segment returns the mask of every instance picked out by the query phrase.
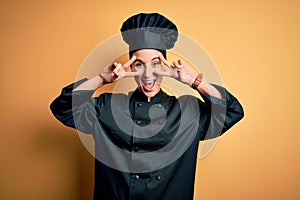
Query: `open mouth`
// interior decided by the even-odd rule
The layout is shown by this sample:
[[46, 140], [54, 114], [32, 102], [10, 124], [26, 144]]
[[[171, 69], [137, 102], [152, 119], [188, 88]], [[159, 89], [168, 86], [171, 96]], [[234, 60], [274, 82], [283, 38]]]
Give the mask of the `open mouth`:
[[148, 91], [152, 91], [155, 85], [156, 81], [157, 80], [154, 80], [150, 81], [143, 81], [142, 84], [143, 82], [142, 86], [144, 89], [144, 90]]

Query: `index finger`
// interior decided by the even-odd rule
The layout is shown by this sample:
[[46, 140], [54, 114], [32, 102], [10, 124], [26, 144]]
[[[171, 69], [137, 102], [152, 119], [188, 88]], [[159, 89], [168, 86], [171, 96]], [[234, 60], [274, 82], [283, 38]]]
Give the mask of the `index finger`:
[[125, 69], [129, 67], [136, 59], [136, 57], [134, 54], [131, 59], [124, 64], [123, 67]]
[[163, 55], [159, 55], [160, 60], [166, 65], [170, 68], [172, 68], [172, 65], [165, 59]]
[[129, 77], [138, 76], [140, 75], [140, 72], [132, 71], [131, 72], [127, 72], [125, 73], [125, 77]]

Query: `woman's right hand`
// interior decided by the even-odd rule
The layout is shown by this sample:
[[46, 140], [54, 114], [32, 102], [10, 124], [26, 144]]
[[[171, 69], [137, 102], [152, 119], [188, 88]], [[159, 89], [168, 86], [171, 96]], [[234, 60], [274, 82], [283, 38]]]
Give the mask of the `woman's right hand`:
[[131, 59], [124, 64], [123, 65], [120, 63], [115, 62], [112, 64], [104, 68], [102, 72], [99, 75], [102, 80], [103, 85], [104, 84], [111, 83], [121, 78], [127, 77], [138, 76], [139, 74], [139, 72], [135, 72], [131, 71], [127, 72], [126, 69], [136, 60], [136, 56], [133, 56]]
[[139, 75], [139, 72], [133, 72], [131, 71], [127, 72], [126, 69], [127, 68], [135, 61], [136, 57], [134, 55], [132, 58], [123, 65], [119, 63], [116, 62], [104, 68], [102, 72], [98, 75], [97, 75], [90, 79], [84, 82], [75, 88], [74, 87], [73, 91], [84, 90], [95, 90], [101, 87], [105, 84], [111, 83], [119, 79], [124, 77], [137, 76]]

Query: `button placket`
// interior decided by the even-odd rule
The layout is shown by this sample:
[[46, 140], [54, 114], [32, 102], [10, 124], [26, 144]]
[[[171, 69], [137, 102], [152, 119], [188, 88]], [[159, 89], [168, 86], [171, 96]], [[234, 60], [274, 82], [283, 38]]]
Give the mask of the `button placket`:
[[142, 112], [144, 108], [141, 107], [145, 107], [144, 106], [142, 102], [136, 102], [135, 105], [136, 109], [135, 112], [135, 116], [137, 117], [135, 121], [137, 123], [135, 124], [142, 125], [143, 123], [143, 122], [140, 118], [140, 113], [144, 113]]

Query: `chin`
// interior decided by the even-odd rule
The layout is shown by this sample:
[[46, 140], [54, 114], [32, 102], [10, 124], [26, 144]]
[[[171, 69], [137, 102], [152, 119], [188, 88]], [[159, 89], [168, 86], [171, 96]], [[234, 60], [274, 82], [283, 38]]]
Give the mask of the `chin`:
[[160, 90], [160, 88], [156, 88], [150, 91], [149, 90], [145, 90], [145, 88], [141, 87], [140, 88], [141, 90], [144, 94], [146, 96], [149, 98], [150, 98], [156, 95]]

